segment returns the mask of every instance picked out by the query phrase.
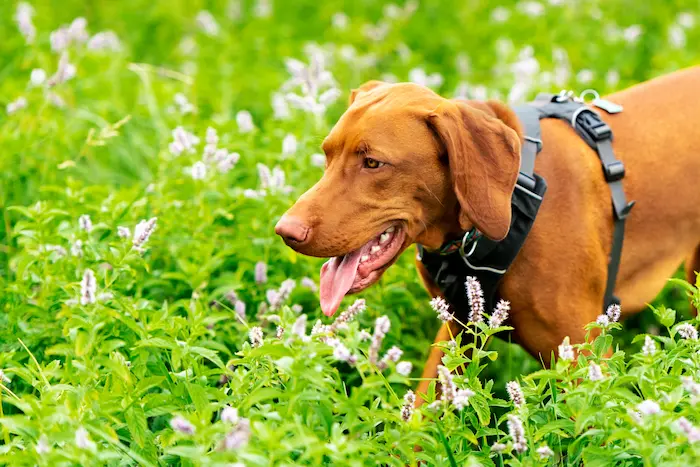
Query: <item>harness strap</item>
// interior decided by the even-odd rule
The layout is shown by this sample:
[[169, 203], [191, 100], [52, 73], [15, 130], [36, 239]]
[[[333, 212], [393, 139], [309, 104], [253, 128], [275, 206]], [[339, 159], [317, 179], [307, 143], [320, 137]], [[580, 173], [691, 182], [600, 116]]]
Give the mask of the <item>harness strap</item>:
[[539, 121], [540, 115], [537, 109], [530, 105], [520, 105], [512, 107], [524, 128], [524, 142], [521, 151], [521, 155], [520, 172], [518, 180], [519, 184], [533, 191], [535, 184], [534, 173], [535, 161], [537, 154], [541, 151], [542, 147], [541, 133]]

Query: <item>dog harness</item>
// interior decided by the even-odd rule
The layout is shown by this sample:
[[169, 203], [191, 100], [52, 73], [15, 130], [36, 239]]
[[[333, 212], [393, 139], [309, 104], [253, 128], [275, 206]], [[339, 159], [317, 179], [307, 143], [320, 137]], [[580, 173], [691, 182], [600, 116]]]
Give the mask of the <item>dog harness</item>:
[[[606, 181], [610, 187], [614, 216], [614, 230], [603, 305], [604, 309], [613, 304], [619, 304], [619, 299], [613, 295], [621, 257], [625, 220], [635, 202], [627, 203], [622, 184], [625, 171], [623, 163], [615, 158], [612, 147], [612, 130], [598, 114], [584, 103], [582, 94], [580, 98], [573, 97], [573, 93], [563, 91], [557, 95], [541, 94], [531, 103], [513, 107], [522, 124], [525, 135], [521, 151], [520, 169], [511, 202], [512, 214], [510, 229], [505, 239], [497, 242], [484, 237], [476, 228], [466, 232], [458, 240], [446, 242], [438, 250], [428, 251], [422, 245], [418, 245], [418, 257], [458, 316], [466, 316], [470, 309], [467, 298], [465, 281], [468, 276], [475, 276], [481, 284], [487, 309], [492, 310], [498, 296], [498, 287], [502, 278], [522, 247], [533, 224], [547, 188], [545, 180], [534, 172], [535, 158], [542, 149], [540, 120], [544, 118], [558, 118], [568, 123], [576, 132], [599, 156]], [[621, 106], [597, 97], [592, 104], [611, 114], [622, 112]]]

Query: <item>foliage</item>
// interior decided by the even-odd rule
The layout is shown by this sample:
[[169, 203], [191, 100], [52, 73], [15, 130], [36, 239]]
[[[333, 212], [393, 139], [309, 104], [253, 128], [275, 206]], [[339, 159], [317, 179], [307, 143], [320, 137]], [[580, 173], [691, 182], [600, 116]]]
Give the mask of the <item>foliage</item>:
[[[321, 141], [341, 113], [349, 90], [370, 79], [414, 80], [446, 95], [524, 100], [543, 90], [594, 88], [606, 93], [698, 61], [697, 43], [697, 2], [566, 1], [503, 3], [424, 0], [398, 6], [376, 2], [163, 1], [97, 2], [37, 0], [31, 4], [0, 3], [0, 97], [6, 111], [0, 111], [0, 311], [0, 462], [9, 465], [299, 465], [493, 465], [611, 465], [693, 465], [698, 463], [699, 341], [680, 337], [676, 323], [688, 319], [687, 294], [700, 301], [697, 288], [682, 281], [665, 290], [654, 309], [621, 325], [591, 325], [591, 337], [573, 362], [562, 360], [546, 371], [508, 339], [507, 329], [475, 324], [445, 347], [446, 380], [463, 399], [435, 402], [435, 384], [426, 396], [427, 404], [412, 414], [403, 397], [415, 383], [439, 322], [429, 308], [408, 251], [378, 285], [363, 293], [368, 309], [335, 328], [305, 325], [321, 318], [314, 281], [321, 261], [297, 255], [274, 236], [273, 224], [290, 204], [321, 175], [318, 153]], [[506, 398], [506, 382], [519, 379], [525, 401], [517, 407]], [[509, 414], [523, 423], [524, 445], [508, 428]], [[591, 361], [600, 367], [603, 379], [591, 379]], [[647, 333], [656, 342], [654, 355], [648, 342], [639, 350]]]

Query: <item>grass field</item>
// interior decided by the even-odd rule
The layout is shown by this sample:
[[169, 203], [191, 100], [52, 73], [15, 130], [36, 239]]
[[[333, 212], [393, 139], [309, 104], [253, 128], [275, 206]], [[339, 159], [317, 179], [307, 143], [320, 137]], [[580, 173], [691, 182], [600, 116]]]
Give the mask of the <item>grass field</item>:
[[[0, 465], [419, 465], [700, 465], [700, 346], [688, 305], [688, 292], [700, 304], [698, 290], [680, 282], [666, 288], [650, 310], [621, 325], [612, 322], [572, 365], [564, 348], [556, 366], [545, 372], [503, 333], [469, 361], [463, 354], [473, 348], [458, 343], [447, 348], [446, 368], [465, 372], [442, 383], [460, 396], [411, 411], [406, 403], [440, 323], [416, 275], [412, 249], [362, 296], [367, 306], [354, 321], [330, 328], [318, 305], [317, 284], [321, 260], [298, 256], [274, 235], [273, 227], [283, 212], [323, 173], [320, 143], [345, 108], [349, 91], [370, 79], [419, 82], [447, 96], [525, 101], [541, 91], [596, 89], [602, 94], [700, 62], [700, 5], [698, 1], [564, 0], [508, 2], [425, 0], [394, 4], [370, 0], [316, 2], [310, 0], [150, 1], [2, 1], [0, 9]], [[479, 345], [494, 331], [483, 325], [469, 327]], [[610, 359], [603, 355], [611, 343], [618, 350]]]

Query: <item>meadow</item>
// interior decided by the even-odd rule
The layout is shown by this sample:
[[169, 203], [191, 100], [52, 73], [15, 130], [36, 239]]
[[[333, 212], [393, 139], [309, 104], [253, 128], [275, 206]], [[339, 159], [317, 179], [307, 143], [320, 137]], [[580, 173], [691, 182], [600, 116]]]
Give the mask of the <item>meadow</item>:
[[[507, 326], [468, 325], [475, 342], [458, 337], [445, 345], [445, 368], [420, 409], [412, 410], [413, 391], [440, 322], [416, 274], [411, 247], [375, 287], [344, 301], [341, 318], [324, 318], [318, 303], [318, 272], [323, 260], [298, 256], [274, 234], [274, 224], [293, 201], [321, 176], [324, 163], [319, 144], [346, 107], [349, 91], [370, 79], [418, 82], [448, 96], [522, 102], [543, 91], [595, 89], [603, 94], [700, 62], [700, 4], [696, 1], [569, 0], [489, 2], [485, 0], [408, 0], [399, 4], [369, 0], [90, 1], [1, 1], [0, 5], [0, 465], [218, 466], [363, 465], [700, 466], [700, 343], [688, 299], [700, 306], [698, 285], [674, 280], [645, 312], [619, 324], [614, 312], [589, 326], [602, 334], [585, 344], [560, 347], [556, 364], [546, 370], [509, 339]], [[435, 397], [436, 385], [449, 395]]]

